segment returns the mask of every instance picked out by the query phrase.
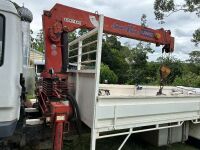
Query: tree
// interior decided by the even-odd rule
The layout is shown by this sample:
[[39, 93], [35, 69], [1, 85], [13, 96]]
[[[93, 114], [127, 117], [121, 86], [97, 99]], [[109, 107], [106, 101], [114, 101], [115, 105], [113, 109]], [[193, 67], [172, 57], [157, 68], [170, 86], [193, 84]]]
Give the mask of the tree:
[[[151, 43], [147, 43], [140, 41], [137, 46], [139, 48], [144, 50], [142, 51], [146, 51], [146, 53], [152, 53], [155, 51], [150, 47], [151, 45]], [[141, 26], [146, 27], [148, 27], [147, 22], [147, 15], [146, 14], [142, 14], [141, 19]]]
[[77, 37], [77, 32], [75, 31], [68, 33], [68, 38], [69, 42], [70, 42], [76, 39]]
[[[128, 78], [128, 74], [127, 74], [129, 67], [128, 63], [125, 60], [126, 57], [123, 52], [123, 46], [122, 46], [120, 41], [118, 41], [116, 36], [109, 36], [107, 35], [103, 41], [102, 50], [102, 63], [103, 63], [109, 66], [110, 69], [114, 71], [114, 72], [118, 77], [118, 83], [122, 84], [127, 82]], [[114, 43], [118, 43], [119, 44], [114, 44]]]
[[[31, 44], [32, 46], [31, 47], [36, 50], [42, 52], [44, 51], [44, 43], [43, 30], [41, 29], [37, 34], [36, 38], [33, 38], [32, 36], [31, 40]], [[33, 35], [33, 32], [32, 33]]]
[[35, 40], [33, 36], [33, 31], [34, 30], [30, 29], [30, 44], [32, 48], [33, 46], [34, 40]]
[[193, 51], [189, 53], [189, 59], [186, 61], [190, 63], [185, 64], [185, 69], [184, 69], [186, 73], [190, 72], [197, 75], [200, 75], [200, 51]]
[[173, 85], [177, 86], [181, 86], [179, 85], [183, 86], [198, 87], [200, 87], [200, 76], [198, 76], [195, 74], [191, 72], [187, 72], [189, 73], [183, 75], [182, 77], [178, 77], [174, 80]]
[[190, 57], [188, 61], [191, 63], [198, 64], [200, 64], [200, 51], [193, 51], [189, 53], [189, 57]]
[[198, 46], [200, 42], [200, 28], [196, 30], [195, 31], [193, 34], [193, 39], [191, 41], [195, 43], [196, 46]]
[[[181, 11], [188, 12], [192, 13], [190, 12], [195, 12], [198, 17], [200, 17], [200, 1], [198, 0], [183, 0], [186, 1], [182, 4], [181, 5], [179, 0], [179, 5], [178, 3], [177, 5], [178, 1], [174, 0], [155, 0], [154, 3], [154, 10], [156, 11], [154, 11], [156, 18], [156, 19], [161, 20], [162, 20], [166, 17], [167, 17], [173, 13], [176, 12]], [[176, 4], [175, 1], [177, 2]]]
[[111, 35], [112, 36], [107, 36], [109, 35], [105, 34], [106, 38], [106, 42], [108, 46], [114, 48], [112, 49], [121, 50], [122, 48], [122, 46], [120, 41], [118, 41], [117, 36]]
[[78, 31], [78, 35], [81, 36], [90, 31], [87, 29], [81, 29], [79, 30]]
[[182, 63], [183, 69], [183, 74], [188, 74], [190, 72], [197, 75], [200, 75], [200, 65], [199, 65], [192, 63]]
[[147, 59], [148, 58], [147, 53], [144, 49], [142, 45], [141, 44], [143, 43], [139, 43], [136, 47], [137, 48], [133, 48], [130, 50], [131, 54], [130, 52], [130, 57], [128, 58], [130, 63], [129, 78], [129, 84], [138, 84], [145, 83], [146, 75]]
[[[192, 13], [192, 12], [196, 13], [197, 16], [200, 17], [200, 1], [198, 0], [184, 0], [184, 3], [182, 4], [180, 4], [180, 1], [172, 0], [155, 0], [154, 3], [154, 13], [156, 17], [156, 19], [161, 21], [162, 22], [165, 17], [167, 17], [176, 12], [181, 11]], [[200, 42], [200, 29], [198, 29], [194, 32], [192, 42], [195, 42], [195, 45], [198, 45]], [[178, 2], [176, 3], [174, 2]], [[179, 2], [179, 5], [178, 3]]]
[[146, 76], [146, 82], [150, 84], [154, 84], [157, 83], [158, 84], [159, 75], [159, 71], [160, 63], [151, 61], [152, 62], [148, 62], [147, 65], [146, 74], [145, 72]]
[[[128, 57], [126, 59], [130, 62], [129, 79], [128, 83], [133, 84], [146, 83], [147, 81], [147, 75], [146, 77], [147, 69], [147, 61], [148, 57], [147, 54], [149, 53], [153, 53], [153, 51], [150, 46], [150, 43], [147, 43], [147, 44], [141, 41], [135, 46], [137, 47], [130, 49], [130, 53]], [[144, 13], [141, 17], [141, 25], [145, 27], [147, 27], [147, 17]]]
[[117, 83], [118, 79], [117, 75], [109, 68], [109, 66], [102, 63], [101, 65], [100, 76], [100, 83], [105, 83], [106, 80], [108, 83], [113, 83], [111, 84]]

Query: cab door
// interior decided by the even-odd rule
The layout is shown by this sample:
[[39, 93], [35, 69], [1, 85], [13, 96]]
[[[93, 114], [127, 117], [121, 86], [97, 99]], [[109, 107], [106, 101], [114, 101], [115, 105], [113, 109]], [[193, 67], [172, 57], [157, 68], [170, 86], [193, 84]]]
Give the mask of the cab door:
[[21, 92], [20, 79], [20, 75], [22, 72], [22, 42], [21, 35], [22, 37], [21, 26], [21, 20], [15, 7], [10, 1], [0, 0], [0, 139], [4, 137], [11, 136], [14, 131], [18, 118], [19, 120], [20, 108], [20, 98]]

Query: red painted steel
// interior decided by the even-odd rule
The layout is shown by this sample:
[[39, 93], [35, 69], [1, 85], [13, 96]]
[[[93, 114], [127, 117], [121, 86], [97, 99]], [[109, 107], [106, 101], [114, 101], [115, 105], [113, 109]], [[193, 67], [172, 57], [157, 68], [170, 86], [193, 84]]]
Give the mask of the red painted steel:
[[62, 122], [57, 122], [56, 124], [55, 122], [54, 133], [54, 139], [53, 146], [53, 150], [62, 150], [63, 142], [63, 133], [64, 123]]
[[72, 113], [72, 109], [71, 109], [69, 104], [65, 104], [62, 102], [51, 102], [51, 119], [54, 124], [54, 128], [53, 131], [54, 129], [53, 135], [54, 139], [53, 140], [53, 150], [62, 150], [63, 142], [63, 134], [64, 126], [68, 121], [68, 119], [71, 113]]
[[[55, 72], [60, 72], [62, 66], [61, 45], [60, 38], [63, 31], [71, 32], [79, 28], [94, 29], [95, 27], [96, 21], [98, 21], [99, 15], [94, 13], [89, 12], [59, 4], [57, 4], [49, 11], [44, 11], [43, 20], [43, 26], [45, 38], [45, 44], [46, 56], [45, 63], [47, 71], [53, 67]], [[159, 29], [156, 30], [151, 28], [145, 27], [138, 25], [107, 17], [104, 17], [104, 32], [106, 33], [133, 39], [154, 43], [157, 45], [165, 45], [167, 48], [166, 52], [173, 52], [174, 48], [174, 39], [175, 38], [171, 37], [171, 33], [169, 30]]]
[[56, 118], [56, 116], [60, 116], [64, 115], [65, 116], [65, 120], [63, 121], [67, 121], [71, 113], [71, 109], [69, 104], [64, 104], [64, 102], [51, 102], [51, 107], [50, 105], [51, 109], [51, 116], [53, 117], [52, 120], [55, 120]]

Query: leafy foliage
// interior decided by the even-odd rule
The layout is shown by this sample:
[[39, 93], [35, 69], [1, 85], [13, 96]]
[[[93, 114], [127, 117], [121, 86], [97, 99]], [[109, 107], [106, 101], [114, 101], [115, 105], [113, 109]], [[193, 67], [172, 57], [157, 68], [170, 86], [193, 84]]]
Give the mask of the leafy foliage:
[[161, 20], [163, 20], [165, 16], [165, 12], [169, 12], [173, 11], [171, 12], [175, 11], [175, 7], [174, 0], [155, 0], [154, 5], [154, 11], [155, 9], [154, 13], [156, 17], [156, 19]]
[[118, 83], [123, 84], [121, 83], [126, 83], [128, 79], [127, 70], [128, 72], [129, 67], [128, 63], [125, 60], [126, 56], [123, 52], [122, 47], [124, 46], [122, 46], [120, 41], [118, 41], [116, 36], [110, 36], [106, 35], [105, 39], [103, 40], [102, 53], [102, 62], [107, 65], [108, 65], [111, 70], [113, 70], [118, 77]]
[[195, 43], [195, 44], [197, 47], [200, 43], [200, 28], [196, 30], [195, 31], [193, 34], [193, 39], [191, 41]]
[[68, 38], [69, 42], [70, 42], [76, 39], [77, 38], [77, 34], [75, 30], [74, 32], [72, 32], [68, 33]]
[[141, 83], [140, 84], [145, 82], [147, 62], [147, 53], [143, 48], [142, 43], [139, 43], [136, 48], [131, 49], [130, 52], [129, 60], [130, 62], [129, 79], [129, 83], [132, 84], [137, 84]]
[[190, 59], [188, 60], [190, 63], [199, 64], [200, 66], [200, 51], [193, 51], [189, 53], [189, 55]]
[[113, 83], [111, 84], [117, 83], [118, 79], [117, 75], [110, 69], [108, 65], [102, 64], [101, 65], [100, 77], [100, 81], [101, 83], [105, 83], [105, 81], [108, 81], [106, 82], [110, 84]]
[[199, 74], [198, 76], [195, 74], [191, 72], [188, 72], [188, 73], [183, 76], [184, 77], [179, 77], [174, 80], [173, 85], [177, 86], [181, 86], [179, 85], [184, 86], [199, 87], [200, 87], [200, 78]]
[[[130, 48], [130, 53], [128, 57], [127, 55], [127, 59], [130, 65], [129, 74], [129, 78], [128, 83], [131, 84], [136, 84], [147, 83], [148, 81], [148, 79], [146, 75], [147, 73], [147, 61], [148, 57], [147, 55], [148, 53], [152, 53], [155, 51], [151, 49], [150, 44], [151, 43], [147, 43], [147, 44], [141, 41], [140, 41], [135, 48]], [[147, 27], [147, 17], [144, 13], [141, 17], [141, 26]]]
[[[155, 0], [154, 3], [154, 11], [155, 9], [154, 14], [155, 12], [156, 19], [161, 20], [163, 20], [165, 16], [166, 17], [175, 12], [181, 11], [188, 12], [195, 12], [198, 17], [200, 17], [200, 1], [198, 0], [183, 0], [186, 1], [182, 4], [181, 5], [179, 0], [179, 5], [177, 0]], [[175, 3], [176, 2], [178, 3]]]
[[149, 84], [159, 84], [159, 79], [158, 81], [159, 77], [159, 72], [160, 64], [159, 62], [155, 62], [151, 61], [153, 62], [147, 62], [146, 72], [145, 76], [146, 74], [146, 83]]
[[[166, 17], [167, 17], [176, 12], [181, 11], [192, 13], [192, 12], [196, 13], [197, 16], [200, 17], [200, 1], [198, 0], [184, 0], [184, 3], [182, 4], [180, 4], [180, 1], [176, 0], [155, 0], [154, 3], [154, 13], [156, 17], [156, 19], [161, 21], [161, 23], [164, 23], [163, 19]], [[194, 32], [192, 42], [194, 42], [196, 46], [200, 43], [200, 29], [198, 29]], [[178, 3], [175, 3], [176, 2]]]
[[[43, 30], [41, 29], [37, 34], [36, 38], [34, 38], [31, 36], [31, 47], [41, 52], [45, 51], [44, 50], [44, 41]], [[33, 34], [33, 31], [31, 31], [31, 35]]]

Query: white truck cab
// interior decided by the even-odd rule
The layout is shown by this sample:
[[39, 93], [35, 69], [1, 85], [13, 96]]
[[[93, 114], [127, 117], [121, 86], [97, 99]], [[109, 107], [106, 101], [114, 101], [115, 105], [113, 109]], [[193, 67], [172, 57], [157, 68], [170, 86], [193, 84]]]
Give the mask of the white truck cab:
[[6, 0], [1, 0], [0, 3], [0, 134], [0, 138], [8, 136], [12, 134], [15, 128], [18, 118], [19, 120], [20, 106], [20, 97], [21, 93], [20, 78], [20, 73], [22, 73], [22, 45], [21, 20], [15, 7], [12, 3]]
[[9, 136], [13, 133], [20, 115], [20, 103], [21, 90], [22, 88], [20, 84], [20, 74], [22, 74], [23, 64], [22, 66], [23, 57], [22, 40], [23, 38], [21, 17], [14, 4], [7, 0], [0, 0], [0, 139]]

